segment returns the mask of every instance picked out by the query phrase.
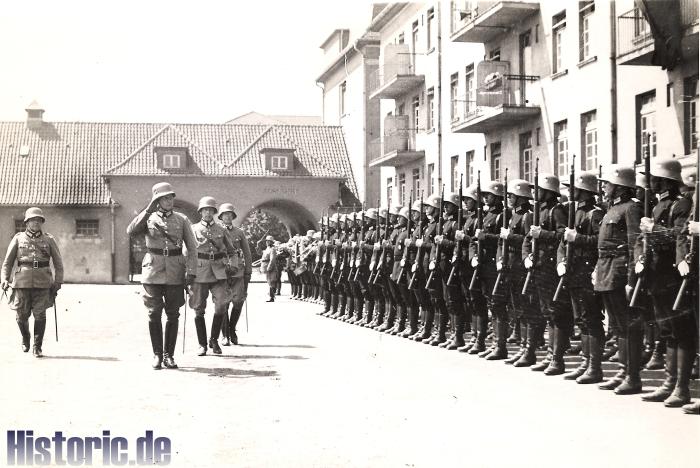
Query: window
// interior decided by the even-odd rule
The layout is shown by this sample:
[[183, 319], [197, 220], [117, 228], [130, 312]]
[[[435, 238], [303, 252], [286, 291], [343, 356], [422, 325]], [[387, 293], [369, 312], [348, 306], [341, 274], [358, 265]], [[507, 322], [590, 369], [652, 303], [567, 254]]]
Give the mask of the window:
[[648, 147], [650, 156], [655, 157], [657, 152], [656, 143], [656, 135], [655, 114], [656, 108], [655, 91], [638, 96], [637, 103], [638, 108], [637, 113], [637, 122], [638, 134], [637, 139], [639, 151], [636, 162], [640, 164], [643, 160], [643, 156]]
[[181, 166], [181, 154], [176, 154], [167, 153], [163, 155], [163, 169], [179, 169]]
[[689, 154], [698, 148], [697, 120], [698, 86], [698, 75], [684, 79], [684, 94], [683, 98], [684, 112], [684, 127], [685, 153]]
[[458, 164], [459, 156], [452, 156], [451, 159], [451, 191], [455, 192], [459, 187], [459, 169]]
[[536, 146], [539, 146], [540, 144], [540, 135], [541, 129], [542, 128], [538, 127], [536, 129], [535, 135], [536, 133]]
[[271, 169], [274, 170], [287, 170], [288, 168], [288, 157], [286, 156], [271, 156]]
[[430, 8], [427, 13], [427, 48], [429, 52], [435, 45], [435, 40], [433, 35], [437, 33], [435, 26], [434, 9]]
[[594, 1], [579, 1], [579, 60], [583, 61], [591, 57], [591, 22], [592, 15], [595, 9]]
[[398, 116], [405, 115], [405, 107], [404, 103], [402, 103], [396, 107], [396, 115]]
[[450, 85], [451, 107], [451, 120], [454, 121], [458, 118], [458, 74], [456, 73], [451, 76]]
[[398, 197], [399, 197], [398, 201], [399, 205], [403, 206], [406, 202], [406, 195], [405, 197], [406, 189], [406, 174], [401, 172], [398, 176]]
[[436, 192], [435, 191], [434, 170], [434, 163], [428, 164], [427, 171], [428, 184], [429, 194], [427, 195], [431, 195]]
[[404, 44], [404, 33], [400, 33], [397, 40], [397, 44]]
[[562, 121], [554, 124], [554, 152], [556, 172], [559, 177], [563, 177], [568, 175], [568, 165], [569, 163], [568, 156], [567, 120]]
[[419, 126], [420, 118], [419, 120], [420, 112], [420, 107], [419, 102], [420, 104], [419, 96], [415, 96], [413, 99], [412, 103], [413, 123], [413, 129], [414, 133], [418, 130]]
[[466, 165], [465, 169], [466, 177], [466, 186], [470, 186], [475, 182], [474, 175], [474, 161], [475, 153], [473, 150], [467, 152], [465, 157]]
[[645, 17], [640, 9], [635, 7], [633, 11], [633, 15], [635, 23], [635, 27], [634, 31], [635, 33], [635, 37], [644, 36], [650, 34], [649, 25]]
[[582, 148], [581, 153], [583, 156], [582, 169], [591, 171], [598, 169], [597, 150], [597, 135], [596, 112], [595, 110], [582, 114], [581, 118]]
[[428, 109], [427, 118], [427, 130], [430, 131], [434, 130], [435, 126], [434, 115], [434, 88], [429, 88], [427, 94], [427, 111]]
[[492, 180], [500, 180], [501, 176], [501, 142], [491, 143], [491, 168]]
[[500, 48], [497, 48], [490, 51], [488, 56], [488, 60], [491, 61], [500, 61], [501, 57]]
[[23, 219], [14, 219], [14, 230], [15, 234], [21, 232], [25, 231], [25, 224]]
[[187, 147], [155, 147], [154, 152], [156, 155], [158, 167], [165, 170], [181, 170], [186, 168], [187, 156]]
[[668, 83], [666, 87], [666, 107], [671, 107], [671, 106], [673, 102], [673, 83]]
[[532, 132], [521, 133], [519, 138], [520, 144], [520, 166], [521, 178], [531, 182], [533, 179], [533, 165], [532, 142]]
[[386, 189], [386, 194], [387, 206], [391, 206], [392, 205], [393, 185], [393, 179], [394, 178], [391, 177], [387, 178]]
[[553, 42], [552, 46], [553, 58], [553, 73], [558, 73], [564, 71], [563, 50], [564, 50], [563, 43], [566, 26], [566, 11], [554, 16], [552, 22], [552, 38]]
[[76, 235], [79, 236], [90, 237], [94, 237], [99, 235], [99, 220], [93, 219], [86, 219], [84, 220], [76, 220]]
[[474, 83], [474, 64], [471, 64], [466, 67], [465, 74], [465, 89], [466, 109], [466, 113], [468, 114], [471, 108], [476, 106], [476, 87]]
[[415, 21], [412, 25], [412, 39], [411, 37], [412, 42], [411, 47], [412, 45], [412, 49], [411, 51], [414, 57], [416, 53], [418, 41], [418, 35], [419, 25], [418, 21]]
[[340, 117], [344, 116], [346, 112], [346, 82], [342, 82], [340, 85], [339, 92], [339, 111]]
[[412, 187], [414, 199], [420, 198], [421, 180], [420, 168], [414, 168], [412, 172]]

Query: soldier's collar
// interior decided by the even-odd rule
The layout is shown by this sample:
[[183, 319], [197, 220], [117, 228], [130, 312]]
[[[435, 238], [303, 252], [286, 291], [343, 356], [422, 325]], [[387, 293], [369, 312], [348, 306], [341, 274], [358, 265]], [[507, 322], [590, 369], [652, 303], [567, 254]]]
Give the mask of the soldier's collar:
[[31, 231], [28, 227], [25, 232], [31, 238], [37, 238], [41, 237], [42, 233], [42, 231], [41, 230], [34, 232], [36, 231]]
[[516, 213], [518, 214], [522, 214], [528, 211], [529, 211], [529, 206], [525, 204], [520, 204], [522, 205], [517, 206], [515, 210]]
[[553, 199], [550, 199], [545, 202], [541, 205], [545, 208], [551, 208], [557, 204], [558, 203], [557, 200]]
[[171, 210], [164, 210], [161, 208], [159, 208], [157, 212], [162, 218], [166, 218], [170, 217], [173, 213], [173, 211]]
[[593, 206], [593, 204], [594, 204], [592, 199], [588, 199], [590, 200], [579, 201], [575, 203], [577, 203], [576, 206], [578, 208], [585, 208], [589, 206]]
[[622, 197], [618, 196], [613, 199], [613, 205], [617, 205], [623, 202], [624, 200], [623, 201]]
[[665, 191], [662, 193], [658, 194], [658, 200], [661, 201], [665, 199], [670, 197], [670, 195], [671, 195], [669, 191]]
[[214, 221], [208, 222], [202, 219], [200, 223], [206, 227], [211, 227], [214, 223]]
[[224, 227], [228, 230], [232, 230], [234, 226], [231, 224], [232, 225], [223, 224]]

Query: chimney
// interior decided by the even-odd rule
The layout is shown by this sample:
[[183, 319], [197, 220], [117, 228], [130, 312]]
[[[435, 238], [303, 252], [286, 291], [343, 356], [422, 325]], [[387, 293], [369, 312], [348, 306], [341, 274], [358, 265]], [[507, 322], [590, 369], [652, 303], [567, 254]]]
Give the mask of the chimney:
[[42, 128], [43, 122], [43, 116], [44, 110], [36, 101], [32, 101], [32, 103], [25, 109], [27, 113], [27, 128], [31, 130], [38, 130]]

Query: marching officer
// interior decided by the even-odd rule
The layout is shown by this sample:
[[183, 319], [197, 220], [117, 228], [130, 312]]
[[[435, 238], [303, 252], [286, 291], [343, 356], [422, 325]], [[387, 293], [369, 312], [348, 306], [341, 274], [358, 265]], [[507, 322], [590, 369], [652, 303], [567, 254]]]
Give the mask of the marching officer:
[[214, 217], [218, 211], [214, 197], [206, 196], [201, 198], [198, 207], [201, 218], [200, 222], [192, 225], [192, 229], [197, 243], [197, 263], [196, 276], [191, 287], [190, 305], [195, 312], [195, 324], [199, 347], [198, 356], [204, 356], [207, 352], [207, 338], [205, 318], [206, 303], [210, 292], [214, 303], [214, 314], [211, 327], [211, 333], [208, 344], [214, 354], [222, 354], [218, 339], [224, 317], [227, 313], [228, 305], [232, 299], [232, 292], [228, 286], [228, 258], [238, 253], [230, 241], [228, 231], [221, 225], [215, 222]]
[[[127, 229], [128, 236], [144, 234], [147, 251], [142, 263], [142, 277], [141, 282], [144, 288], [143, 301], [149, 315], [149, 332], [154, 355], [152, 367], [159, 370], [163, 364], [167, 368], [177, 368], [174, 357], [179, 321], [179, 310], [185, 303], [185, 284], [191, 284], [195, 276], [197, 244], [190, 223], [184, 214], [173, 211], [175, 192], [169, 183], [156, 183], [152, 188], [152, 199], [148, 206], [132, 220]], [[164, 309], [166, 316], [165, 335], [164, 337], [161, 319]], [[183, 258], [183, 243], [187, 251], [187, 258]]]
[[[2, 267], [1, 287], [5, 292], [9, 287], [13, 288], [9, 303], [9, 307], [16, 312], [16, 320], [22, 336], [22, 351], [28, 353], [30, 345], [29, 316], [34, 315], [34, 336], [33, 355], [37, 358], [43, 357], [42, 350], [43, 338], [46, 326], [46, 309], [50, 307], [63, 281], [63, 265], [61, 255], [54, 237], [50, 234], [42, 231], [45, 218], [40, 208], [32, 207], [25, 211], [24, 221], [26, 230], [15, 235], [9, 245]], [[53, 262], [54, 273], [53, 277], [49, 262]], [[15, 266], [14, 277], [11, 272]]]
[[[236, 326], [240, 317], [245, 300], [252, 273], [252, 261], [250, 247], [243, 231], [239, 228], [233, 225], [236, 215], [233, 204], [224, 202], [219, 208], [218, 216], [233, 247], [234, 253], [229, 259], [230, 270], [231, 274], [228, 279], [228, 283], [231, 290], [231, 302], [232, 306], [230, 320], [225, 312], [222, 327], [225, 337], [231, 341], [234, 345], [238, 345], [238, 338], [236, 334]], [[228, 311], [228, 303], [225, 310]]]
[[279, 274], [276, 258], [277, 254], [276, 250], [274, 246], [275, 240], [272, 236], [269, 235], [265, 237], [266, 248], [263, 251], [260, 266], [260, 271], [266, 275], [269, 288], [269, 299], [265, 302], [274, 302], [276, 290], [276, 286]]

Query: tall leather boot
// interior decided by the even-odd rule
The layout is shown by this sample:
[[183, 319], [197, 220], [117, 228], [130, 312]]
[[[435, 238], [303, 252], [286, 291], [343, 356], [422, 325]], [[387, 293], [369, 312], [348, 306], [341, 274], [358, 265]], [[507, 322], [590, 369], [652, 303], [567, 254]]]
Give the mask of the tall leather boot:
[[380, 321], [378, 325], [374, 328], [380, 332], [386, 332], [390, 330], [394, 325], [396, 318], [397, 311], [392, 302], [386, 299], [385, 303], [384, 314], [384, 318], [383, 322]]
[[602, 357], [602, 349], [603, 345], [601, 336], [587, 335], [588, 349], [588, 367], [584, 373], [576, 379], [576, 382], [580, 384], [589, 384], [601, 382], [603, 379], [603, 374], [601, 365]]
[[490, 323], [492, 332], [491, 337], [491, 342], [489, 346], [483, 351], [477, 354], [479, 357], [483, 358], [495, 351], [497, 342], [497, 318], [492, 315], [491, 320], [486, 319], [487, 327]]
[[419, 310], [418, 306], [412, 306], [406, 305], [407, 317], [407, 323], [406, 327], [404, 331], [397, 336], [404, 338], [408, 338], [417, 333], [418, 329], [418, 324]]
[[468, 354], [476, 355], [486, 350], [486, 346], [485, 344], [488, 328], [488, 317], [482, 316], [477, 316], [476, 321], [477, 328], [476, 329], [477, 336], [476, 341], [474, 345], [468, 352]]
[[568, 330], [557, 326], [553, 326], [554, 335], [554, 339], [552, 357], [549, 366], [545, 369], [544, 374], [549, 376], [554, 375], [562, 375], [565, 371], [564, 355], [568, 346]]
[[626, 364], [627, 360], [626, 356], [627, 350], [627, 339], [623, 337], [618, 337], [617, 342], [618, 351], [622, 358], [619, 363], [619, 371], [614, 376], [600, 384], [597, 388], [604, 390], [613, 390], [619, 386], [624, 380], [627, 374], [627, 369]]
[[650, 370], [657, 370], [665, 368], [665, 361], [663, 353], [665, 345], [665, 340], [658, 340], [654, 342], [654, 348], [651, 357], [645, 365], [645, 369]]
[[274, 286], [270, 286], [269, 289], [269, 299], [265, 302], [274, 302], [275, 300], [275, 292], [276, 288]]
[[436, 310], [439, 310], [439, 314], [438, 327], [437, 332], [435, 338], [428, 343], [432, 346], [436, 346], [447, 341], [446, 335], [449, 318], [446, 310], [442, 307], [437, 307], [436, 305]]
[[344, 315], [345, 311], [346, 304], [347, 298], [344, 294], [339, 294], [338, 297], [337, 310], [329, 317], [334, 319], [338, 319]]
[[28, 321], [17, 321], [18, 326], [20, 330], [22, 338], [22, 351], [26, 353], [30, 348], [30, 340], [31, 338]]
[[651, 402], [662, 402], [672, 395], [676, 385], [678, 365], [677, 360], [677, 347], [669, 347], [666, 349], [665, 360], [665, 379], [661, 386], [660, 386], [650, 393], [643, 395], [641, 400]]
[[34, 319], [34, 340], [33, 353], [36, 358], [40, 358], [43, 357], [42, 348], [44, 334], [46, 326], [46, 320], [38, 320]]
[[238, 345], [238, 338], [236, 332], [236, 327], [240, 317], [242, 311], [243, 305], [242, 304], [238, 305], [233, 305], [229, 322], [229, 334], [232, 344]]
[[564, 375], [564, 380], [575, 380], [579, 377], [585, 373], [588, 368], [589, 364], [590, 349], [589, 344], [589, 335], [581, 335], [581, 344], [583, 356], [580, 365], [575, 369]]
[[194, 320], [195, 322], [196, 332], [198, 340], [198, 356], [202, 356], [206, 355], [207, 351], [207, 339], [206, 326], [204, 316], [197, 315]]
[[342, 321], [345, 321], [354, 314], [354, 307], [355, 297], [353, 294], [349, 294], [346, 299], [344, 306], [345, 306], [342, 310], [342, 314], [337, 318]]
[[407, 315], [407, 308], [397, 302], [394, 323], [393, 327], [385, 332], [389, 334], [394, 335], [401, 334], [406, 327]]
[[[155, 369], [161, 369], [163, 358], [163, 333], [161, 320], [157, 322], [149, 321], [148, 323], [150, 339], [152, 344], [153, 356], [152, 367]], [[35, 326], [36, 328], [36, 321]]]
[[554, 327], [550, 325], [548, 332], [548, 343], [547, 354], [543, 360], [539, 363], [531, 366], [531, 370], [536, 371], [543, 371], [548, 368], [550, 363], [552, 359], [554, 348], [554, 342], [555, 336]]
[[328, 312], [324, 314], [325, 316], [330, 317], [334, 316], [337, 312], [339, 304], [339, 295], [335, 294], [331, 294], [331, 300], [330, 309]]
[[215, 313], [215, 314], [212, 320], [211, 333], [210, 335], [209, 346], [214, 354], [222, 354], [222, 351], [218, 343], [218, 338], [222, 324], [223, 318], [223, 314]]
[[167, 320], [165, 326], [165, 341], [163, 359], [163, 365], [169, 369], [176, 369], [178, 367], [174, 360], [175, 348], [178, 330], [178, 321], [177, 320]]
[[455, 325], [454, 330], [454, 335], [451, 343], [447, 347], [446, 349], [451, 350], [456, 350], [460, 348], [465, 345], [464, 338], [465, 328], [465, 324], [466, 324], [464, 315], [460, 313], [452, 313], [452, 320]]
[[429, 307], [425, 309], [425, 319], [423, 325], [423, 329], [421, 333], [417, 336], [416, 341], [422, 341], [428, 339], [432, 335], [433, 327], [433, 323], [435, 316], [435, 311], [433, 307]]
[[681, 407], [690, 402], [690, 396], [689, 385], [691, 372], [695, 357], [693, 350], [677, 347], [677, 382], [672, 394], [663, 402], [666, 407]]
[[390, 302], [385, 299], [375, 299], [375, 304], [373, 312], [362, 325], [369, 328], [375, 328], [379, 326], [384, 322], [386, 315], [387, 306], [391, 307], [390, 306]]
[[642, 342], [643, 334], [641, 329], [633, 328], [629, 328], [628, 334], [626, 355], [627, 371], [627, 376], [621, 385], [615, 388], [615, 393], [619, 395], [625, 395], [641, 393], [642, 389], [642, 383], [640, 375], [641, 367]]
[[531, 367], [536, 361], [536, 353], [538, 337], [538, 325], [534, 323], [527, 323], [527, 334], [525, 351], [519, 359], [514, 363], [514, 367]]
[[511, 322], [513, 326], [512, 332], [507, 339], [507, 343], [519, 343], [521, 339], [521, 335], [520, 318], [514, 318]]
[[227, 305], [222, 317], [221, 332], [223, 339], [224, 339], [222, 345], [225, 346], [230, 346], [231, 342], [230, 341], [230, 332], [228, 312], [228, 305]]
[[497, 318], [495, 325], [496, 325], [495, 330], [497, 338], [495, 350], [485, 358], [488, 360], [500, 360], [508, 358], [508, 353], [506, 345], [507, 341], [509, 324], [507, 320], [503, 318]]
[[470, 326], [471, 336], [468, 343], [458, 349], [459, 352], [467, 353], [476, 345], [477, 341], [477, 315], [472, 314], [470, 318]]

